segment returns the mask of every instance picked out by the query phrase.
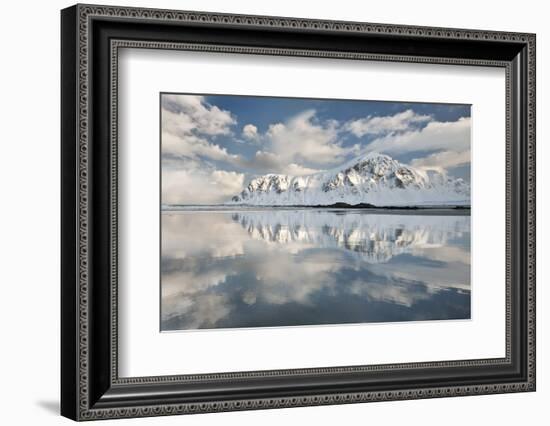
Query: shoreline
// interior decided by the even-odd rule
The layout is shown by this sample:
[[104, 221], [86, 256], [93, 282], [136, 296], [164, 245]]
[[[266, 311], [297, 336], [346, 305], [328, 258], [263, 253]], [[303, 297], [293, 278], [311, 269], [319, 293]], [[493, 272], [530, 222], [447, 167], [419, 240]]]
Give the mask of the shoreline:
[[261, 206], [257, 205], [174, 205], [161, 207], [161, 213], [196, 212], [208, 212], [257, 211], [314, 210], [321, 211], [333, 211], [337, 212], [350, 211], [362, 212], [374, 214], [432, 215], [471, 215], [471, 206], [454, 206], [456, 205], [437, 206], [375, 206], [367, 204], [349, 205], [342, 203], [337, 203], [330, 205], [285, 205], [269, 206], [265, 205]]

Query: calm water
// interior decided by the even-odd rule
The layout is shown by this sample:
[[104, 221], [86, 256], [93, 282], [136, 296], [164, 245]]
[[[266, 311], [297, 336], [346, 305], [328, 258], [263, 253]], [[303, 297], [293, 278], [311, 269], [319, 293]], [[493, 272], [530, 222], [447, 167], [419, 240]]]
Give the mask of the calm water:
[[379, 214], [364, 210], [240, 210], [195, 210], [162, 212], [161, 300], [161, 330], [171, 330], [382, 322], [456, 319], [470, 319], [470, 216], [436, 212], [429, 214]]

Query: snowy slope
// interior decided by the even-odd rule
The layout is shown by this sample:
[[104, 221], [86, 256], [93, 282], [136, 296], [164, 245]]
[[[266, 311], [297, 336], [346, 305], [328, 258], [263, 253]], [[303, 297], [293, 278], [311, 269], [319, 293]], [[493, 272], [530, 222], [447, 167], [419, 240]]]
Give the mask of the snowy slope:
[[371, 153], [355, 159], [335, 169], [310, 175], [296, 177], [278, 174], [269, 174], [253, 179], [241, 193], [233, 197], [229, 204], [268, 206], [301, 205], [329, 205], [337, 203], [346, 203], [352, 205], [364, 203], [380, 206], [460, 205], [470, 205], [470, 186], [462, 179], [454, 179], [437, 172], [425, 172], [403, 164], [386, 155]]

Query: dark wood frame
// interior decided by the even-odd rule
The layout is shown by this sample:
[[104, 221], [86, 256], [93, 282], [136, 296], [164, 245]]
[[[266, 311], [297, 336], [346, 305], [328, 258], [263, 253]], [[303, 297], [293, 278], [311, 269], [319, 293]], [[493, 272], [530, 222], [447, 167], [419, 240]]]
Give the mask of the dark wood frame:
[[[61, 121], [62, 200], [61, 367], [61, 414], [72, 419], [80, 420], [283, 407], [527, 391], [535, 391], [535, 35], [527, 34], [254, 16], [79, 5], [61, 11], [62, 116]], [[117, 165], [116, 123], [117, 111], [117, 50], [124, 47], [170, 49], [324, 57], [354, 60], [377, 60], [490, 66], [506, 68], [507, 175], [506, 276], [506, 354], [505, 358], [370, 366], [329, 366], [317, 369], [264, 371], [186, 376], [119, 378], [117, 363]]]

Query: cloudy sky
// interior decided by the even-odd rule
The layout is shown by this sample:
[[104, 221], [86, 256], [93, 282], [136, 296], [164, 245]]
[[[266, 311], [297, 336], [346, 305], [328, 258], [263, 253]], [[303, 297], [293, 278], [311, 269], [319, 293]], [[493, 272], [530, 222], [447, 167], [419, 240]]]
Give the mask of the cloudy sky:
[[470, 131], [471, 121], [469, 105], [283, 98], [221, 95], [211, 96], [172, 94], [163, 93], [161, 100], [162, 204], [216, 204], [225, 202], [240, 192], [250, 179], [268, 173], [303, 175], [334, 168], [355, 157], [370, 152], [385, 153], [404, 163], [426, 170], [436, 170], [470, 181]]

